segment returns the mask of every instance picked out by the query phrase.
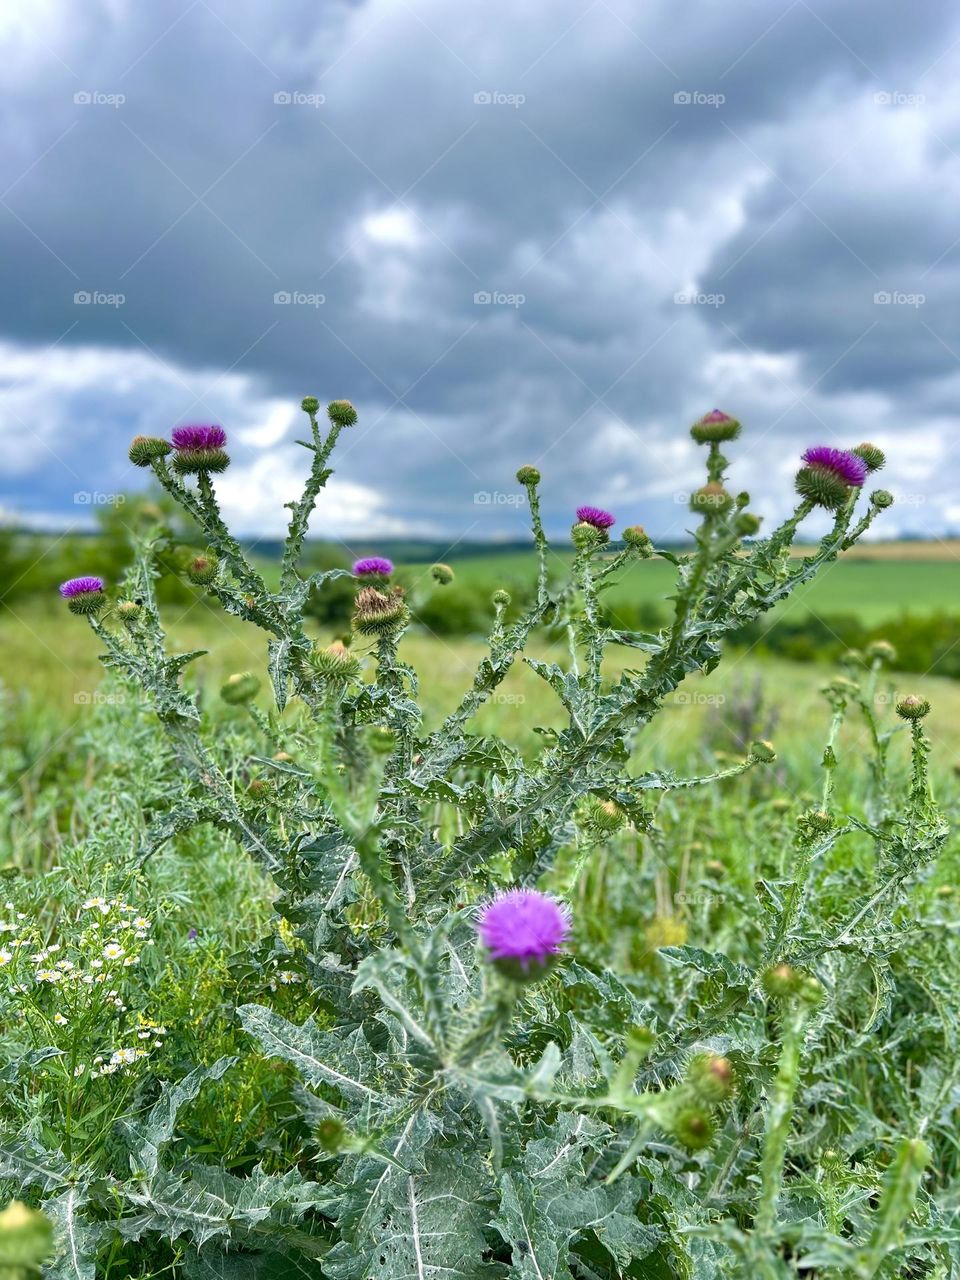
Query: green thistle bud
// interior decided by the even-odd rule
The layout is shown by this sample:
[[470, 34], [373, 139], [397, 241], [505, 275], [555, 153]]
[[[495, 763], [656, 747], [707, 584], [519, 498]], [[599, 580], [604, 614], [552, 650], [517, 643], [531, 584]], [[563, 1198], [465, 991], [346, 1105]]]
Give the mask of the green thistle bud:
[[736, 439], [739, 435], [741, 430], [740, 422], [719, 410], [715, 409], [695, 422], [691, 428], [691, 435], [696, 442], [702, 444], [708, 444], [719, 443]]
[[575, 547], [581, 550], [586, 550], [606, 544], [609, 540], [609, 535], [606, 530], [584, 521], [579, 521], [572, 526], [571, 537]]
[[347, 1130], [341, 1121], [333, 1116], [321, 1120], [316, 1129], [316, 1139], [321, 1149], [328, 1154], [335, 1154], [343, 1150], [347, 1136]]
[[861, 458], [866, 464], [869, 473], [882, 469], [886, 461], [885, 455], [880, 448], [868, 442], [863, 442], [850, 451]]
[[499, 608], [504, 608], [510, 605], [511, 599], [510, 593], [503, 589], [497, 589], [492, 596], [492, 603]]
[[355, 424], [358, 419], [357, 413], [351, 402], [344, 400], [337, 400], [329, 403], [327, 407], [327, 413], [331, 422], [341, 427], [349, 427]]
[[352, 624], [354, 630], [363, 635], [382, 637], [397, 633], [405, 627], [409, 619], [409, 612], [404, 602], [402, 591], [398, 586], [388, 595], [371, 586], [362, 589], [357, 596]]
[[671, 1134], [689, 1151], [698, 1151], [707, 1148], [714, 1139], [715, 1127], [711, 1115], [707, 1110], [694, 1106], [682, 1107], [676, 1114], [670, 1126]]
[[231, 674], [221, 688], [220, 695], [223, 700], [230, 705], [241, 705], [249, 702], [255, 698], [259, 692], [261, 683], [258, 677], [249, 671]]
[[692, 511], [704, 513], [722, 513], [730, 510], [735, 502], [724, 486], [712, 480], [691, 495], [689, 506]]
[[394, 732], [388, 728], [381, 726], [376, 726], [370, 731], [369, 740], [370, 747], [377, 755], [388, 755], [393, 751], [396, 740]]
[[910, 721], [917, 721], [925, 717], [929, 712], [931, 708], [929, 701], [916, 695], [908, 695], [898, 700], [896, 704], [896, 713], [900, 718]]
[[325, 648], [315, 649], [310, 656], [311, 664], [318, 675], [335, 680], [347, 680], [357, 675], [361, 666], [341, 641], [337, 640]]
[[651, 540], [643, 527], [639, 525], [632, 525], [623, 529], [621, 537], [624, 543], [628, 546], [643, 550], [649, 548], [651, 544]]
[[809, 975], [804, 975], [797, 994], [801, 1002], [810, 1008], [815, 1008], [822, 1003], [825, 993], [821, 983], [815, 978]]
[[526, 487], [530, 487], [538, 485], [541, 480], [541, 473], [537, 468], [531, 465], [522, 465], [516, 473], [516, 478], [519, 483]]
[[453, 581], [454, 577], [454, 572], [450, 566], [442, 563], [438, 563], [433, 565], [430, 571], [434, 581], [441, 585], [447, 585]]
[[247, 787], [247, 792], [253, 799], [262, 801], [266, 799], [273, 791], [271, 784], [268, 780], [261, 778], [255, 778], [250, 781]]
[[843, 478], [830, 468], [818, 465], [803, 466], [797, 473], [795, 483], [796, 491], [800, 496], [817, 505], [829, 510], [836, 510], [844, 505], [852, 492], [851, 488]]
[[884, 662], [889, 665], [896, 661], [897, 657], [897, 652], [894, 646], [887, 641], [882, 639], [873, 642], [868, 646], [866, 652], [869, 659], [876, 661]]
[[831, 830], [835, 824], [832, 816], [824, 810], [809, 810], [802, 815], [800, 822], [805, 831], [813, 836], [825, 834]]
[[706, 873], [715, 878], [721, 878], [725, 876], [726, 872], [726, 866], [721, 860], [711, 859], [704, 864], [704, 869]]
[[211, 552], [207, 552], [193, 558], [186, 566], [185, 572], [190, 582], [196, 585], [207, 585], [214, 581], [218, 573], [219, 563], [217, 556]]
[[750, 755], [755, 759], [763, 763], [771, 763], [777, 760], [776, 752], [771, 742], [764, 740], [756, 740], [751, 744]]
[[116, 612], [118, 616], [125, 625], [133, 625], [138, 619], [142, 612], [142, 607], [139, 603], [129, 600], [119, 601], [116, 607]]
[[878, 509], [888, 509], [894, 502], [893, 496], [889, 491], [880, 489], [873, 492], [870, 496], [871, 503]]
[[12, 1280], [32, 1280], [40, 1275], [40, 1265], [50, 1257], [53, 1245], [53, 1227], [49, 1219], [42, 1213], [29, 1207], [19, 1200], [12, 1200], [0, 1214], [0, 1275], [10, 1276]]
[[754, 514], [749, 512], [741, 512], [736, 518], [734, 525], [736, 532], [741, 536], [754, 536], [759, 530], [761, 526], [761, 518]]
[[611, 834], [624, 826], [626, 819], [622, 811], [612, 800], [595, 797], [590, 797], [584, 817], [584, 825], [599, 835]]
[[132, 441], [129, 447], [128, 455], [130, 462], [139, 467], [146, 467], [151, 465], [153, 461], [164, 457], [170, 453], [172, 446], [164, 439], [157, 437], [137, 435]]
[[219, 473], [225, 470], [230, 462], [229, 456], [223, 448], [213, 448], [211, 449], [177, 449], [173, 459], [173, 467], [176, 472], [181, 475], [204, 473]]
[[763, 989], [769, 997], [783, 1001], [790, 999], [798, 993], [806, 977], [803, 973], [786, 964], [780, 964], [767, 969], [761, 979]]
[[686, 1075], [687, 1081], [700, 1101], [710, 1104], [716, 1104], [728, 1097], [734, 1090], [734, 1076], [732, 1064], [728, 1058], [707, 1052], [696, 1055], [690, 1062]]
[[304, 412], [312, 416], [318, 412], [319, 408], [319, 400], [314, 396], [305, 396], [301, 402], [301, 407]]

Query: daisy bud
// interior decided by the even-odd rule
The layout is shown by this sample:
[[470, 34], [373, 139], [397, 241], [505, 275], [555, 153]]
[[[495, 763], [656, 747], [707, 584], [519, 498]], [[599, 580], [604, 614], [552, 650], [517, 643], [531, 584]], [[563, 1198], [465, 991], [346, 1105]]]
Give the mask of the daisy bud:
[[718, 443], [735, 439], [739, 435], [741, 428], [740, 422], [718, 409], [714, 409], [698, 420], [691, 428], [691, 435], [697, 443], [706, 444]]
[[451, 567], [442, 563], [438, 563], [433, 565], [430, 571], [434, 581], [441, 585], [447, 585], [453, 581], [454, 577], [454, 573]]
[[226, 469], [230, 460], [223, 447], [226, 443], [226, 432], [218, 425], [196, 425], [175, 428], [171, 436], [174, 450], [173, 467], [181, 475], [204, 473], [219, 473]]
[[885, 455], [880, 448], [868, 442], [864, 442], [855, 447], [851, 452], [862, 459], [866, 465], [868, 472], [873, 472], [882, 468], [886, 461]]
[[190, 559], [186, 567], [185, 572], [190, 582], [196, 585], [208, 585], [216, 578], [219, 567], [218, 557], [210, 551]]
[[894, 497], [889, 491], [881, 489], [871, 493], [870, 498], [872, 505], [879, 509], [886, 509], [893, 505]]
[[97, 615], [107, 603], [103, 579], [93, 576], [84, 576], [64, 582], [59, 588], [60, 596], [67, 601], [69, 609], [77, 615]]
[[481, 944], [494, 967], [513, 982], [524, 983], [539, 980], [550, 971], [570, 933], [569, 911], [552, 898], [535, 890], [515, 889], [498, 895], [481, 913], [477, 926]]
[[530, 487], [538, 485], [541, 480], [541, 473], [537, 468], [531, 465], [524, 465], [519, 468], [516, 474], [516, 478], [519, 483], [526, 487]]
[[357, 411], [348, 400], [336, 400], [329, 403], [327, 407], [327, 413], [331, 423], [343, 427], [349, 427], [355, 424], [358, 419]]
[[721, 483], [711, 481], [696, 491], [691, 496], [689, 506], [692, 511], [706, 513], [722, 513], [730, 510], [734, 504], [734, 499]]
[[360, 634], [379, 637], [392, 635], [403, 629], [409, 618], [409, 612], [404, 602], [402, 593], [398, 587], [388, 595], [369, 585], [363, 588], [357, 596], [352, 624], [354, 630]]
[[315, 415], [319, 409], [319, 400], [314, 396], [305, 396], [301, 402], [301, 407], [303, 411], [311, 415]]
[[922, 719], [930, 712], [930, 701], [916, 695], [907, 695], [896, 702], [896, 714], [905, 720], [914, 721]]
[[728, 1058], [710, 1053], [701, 1053], [692, 1059], [687, 1070], [686, 1078], [695, 1093], [702, 1102], [713, 1104], [719, 1103], [733, 1092], [734, 1076], [732, 1065]]
[[260, 689], [260, 680], [252, 672], [242, 672], [230, 675], [220, 690], [220, 695], [223, 700], [230, 705], [241, 705], [252, 701], [257, 695]]
[[139, 467], [146, 467], [151, 465], [153, 461], [164, 457], [171, 452], [171, 445], [163, 438], [141, 435], [137, 435], [132, 441], [129, 447], [128, 455], [130, 462]]

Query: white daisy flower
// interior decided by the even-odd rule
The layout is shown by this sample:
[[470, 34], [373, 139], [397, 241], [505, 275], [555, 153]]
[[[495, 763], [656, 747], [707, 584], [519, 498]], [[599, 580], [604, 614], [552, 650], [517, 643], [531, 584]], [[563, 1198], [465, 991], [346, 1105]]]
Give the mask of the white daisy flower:
[[116, 942], [112, 942], [103, 947], [103, 956], [107, 959], [113, 960], [121, 958], [124, 954], [124, 949]]
[[11, 962], [13, 958], [13, 955], [11, 951], [4, 949], [0, 949], [0, 965], [5, 965]]
[[67, 1025], [68, 1019], [62, 1014], [58, 1012], [54, 1016], [53, 1020], [57, 1025], [62, 1026]]

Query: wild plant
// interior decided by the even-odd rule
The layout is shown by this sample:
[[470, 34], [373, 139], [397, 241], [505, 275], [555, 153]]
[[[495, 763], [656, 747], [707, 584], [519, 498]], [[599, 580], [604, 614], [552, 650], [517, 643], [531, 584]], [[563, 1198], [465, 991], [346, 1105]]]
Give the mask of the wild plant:
[[[604, 623], [602, 596], [624, 569], [656, 554], [642, 526], [630, 525], [612, 548], [613, 515], [592, 505], [577, 508], [568, 582], [556, 588], [535, 466], [517, 472], [530, 514], [537, 565], [531, 599], [518, 609], [502, 589], [493, 594], [488, 649], [462, 699], [435, 731], [424, 730], [416, 673], [400, 654], [411, 611], [385, 557], [358, 561], [351, 641], [318, 642], [306, 631], [305, 602], [345, 570], [303, 575], [298, 568], [338, 435], [357, 424], [352, 405], [335, 400], [322, 427], [316, 398], [307, 397], [309, 477], [291, 512], [278, 581], [272, 588], [223, 521], [214, 480], [230, 461], [221, 427], [178, 427], [170, 441], [138, 436], [129, 452], [202, 529], [208, 548], [187, 563], [186, 577], [226, 610], [265, 632], [273, 710], [262, 710], [258, 676], [240, 671], [223, 685], [223, 701], [248, 719], [261, 748], [238, 759], [182, 677], [200, 653], [169, 654], [154, 587], [170, 539], [159, 525], [137, 536], [134, 565], [116, 594], [94, 575], [64, 583], [63, 596], [103, 641], [105, 664], [141, 691], [166, 733], [177, 771], [143, 837], [140, 859], [158, 858], [169, 839], [209, 823], [253, 857], [277, 886], [278, 937], [313, 1015], [295, 1023], [267, 1001], [236, 1010], [251, 1045], [290, 1066], [301, 1082], [290, 1093], [308, 1137], [299, 1160], [281, 1174], [257, 1166], [243, 1178], [183, 1153], [177, 1113], [232, 1068], [226, 1057], [165, 1085], [120, 1125], [128, 1166], [105, 1181], [31, 1135], [0, 1157], [0, 1174], [43, 1192], [62, 1239], [55, 1275], [88, 1276], [114, 1240], [169, 1242], [186, 1276], [270, 1276], [290, 1269], [338, 1280], [435, 1276], [516, 1277], [887, 1275], [905, 1259], [928, 1275], [950, 1255], [940, 1207], [920, 1187], [929, 1149], [916, 1126], [897, 1132], [886, 1092], [870, 1124], [836, 1106], [830, 1082], [864, 1066], [865, 1040], [891, 1010], [911, 883], [943, 848], [947, 830], [929, 789], [923, 700], [901, 698], [896, 711], [911, 733], [911, 777], [901, 796], [888, 769], [892, 732], [881, 726], [871, 691], [884, 657], [876, 654], [867, 682], [834, 683], [820, 802], [797, 816], [791, 849], [759, 878], [753, 902], [739, 901], [739, 938], [725, 951], [685, 945], [683, 933], [651, 935], [635, 963], [578, 912], [589, 886], [599, 918], [621, 904], [601, 897], [615, 856], [646, 844], [671, 861], [657, 805], [772, 763], [773, 747], [757, 740], [740, 761], [694, 778], [644, 764], [644, 732], [686, 678], [717, 666], [725, 637], [767, 612], [858, 540], [892, 497], [877, 489], [857, 514], [863, 483], [885, 461], [876, 446], [809, 449], [796, 479], [799, 502], [791, 517], [764, 538], [746, 495], [727, 492], [724, 446], [739, 436], [740, 423], [715, 409], [691, 428], [706, 453], [706, 482], [692, 494], [692, 550], [661, 554], [677, 568], [672, 621], [657, 633], [619, 631]], [[566, 721], [530, 760], [499, 737], [471, 732], [473, 718], [521, 660], [555, 693]], [[873, 748], [869, 806], [864, 816], [838, 813], [834, 788], [838, 735], [851, 708], [865, 716]], [[817, 507], [833, 513], [832, 527], [807, 555], [791, 553], [800, 523]], [[546, 627], [567, 638], [565, 664], [526, 653]], [[613, 680], [603, 670], [611, 647], [635, 652], [638, 661]], [[862, 973], [873, 974], [878, 998], [863, 1017]], [[792, 1136], [802, 1113], [813, 1136], [798, 1150]], [[441, 591], [453, 570], [437, 564], [432, 577]]]

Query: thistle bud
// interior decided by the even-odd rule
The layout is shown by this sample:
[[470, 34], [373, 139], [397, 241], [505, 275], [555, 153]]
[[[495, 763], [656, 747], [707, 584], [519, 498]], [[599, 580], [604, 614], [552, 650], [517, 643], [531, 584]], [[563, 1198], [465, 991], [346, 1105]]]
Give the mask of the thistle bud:
[[247, 787], [248, 794], [255, 800], [263, 800], [267, 798], [273, 790], [269, 781], [262, 778], [255, 778], [250, 781]]
[[769, 997], [779, 1000], [786, 1000], [797, 994], [804, 980], [805, 975], [788, 964], [779, 964], [765, 971], [761, 980], [764, 991]]
[[761, 526], [761, 518], [754, 514], [749, 512], [742, 512], [736, 516], [734, 527], [738, 535], [747, 537], [754, 536], [759, 530]]
[[686, 1079], [701, 1102], [712, 1104], [718, 1103], [733, 1093], [734, 1077], [732, 1064], [728, 1058], [707, 1052], [699, 1054], [692, 1059], [687, 1070]]
[[172, 446], [163, 438], [141, 435], [137, 435], [132, 441], [129, 447], [128, 455], [130, 462], [139, 467], [148, 467], [156, 460], [164, 457], [170, 453]]
[[808, 810], [800, 820], [803, 826], [809, 834], [813, 836], [827, 834], [835, 824], [832, 815], [824, 810]]
[[639, 525], [632, 525], [625, 528], [622, 533], [622, 539], [626, 545], [641, 550], [647, 550], [651, 545], [651, 540], [643, 527]]
[[358, 419], [357, 411], [348, 400], [336, 400], [329, 403], [327, 407], [327, 414], [332, 423], [341, 427], [349, 427], [355, 424]]
[[133, 625], [138, 619], [142, 612], [142, 606], [137, 602], [130, 600], [123, 600], [118, 603], [116, 607], [116, 612], [121, 621], [126, 625]]
[[776, 752], [771, 742], [764, 740], [756, 740], [751, 744], [750, 753], [752, 758], [763, 763], [771, 763], [777, 760]]
[[208, 552], [197, 556], [190, 560], [185, 569], [186, 575], [191, 583], [195, 585], [207, 585], [214, 581], [217, 575], [219, 567], [219, 560], [213, 552]]
[[328, 1154], [335, 1154], [343, 1150], [347, 1136], [347, 1130], [341, 1121], [334, 1117], [327, 1117], [320, 1121], [315, 1131], [317, 1142], [321, 1149]]
[[510, 605], [511, 601], [511, 596], [505, 589], [498, 589], [493, 592], [492, 599], [492, 603], [499, 608], [504, 608]]
[[354, 630], [360, 634], [381, 637], [392, 635], [403, 629], [409, 618], [409, 612], [404, 602], [401, 588], [396, 588], [388, 595], [373, 586], [363, 587], [357, 596], [352, 624]]
[[724, 877], [726, 873], [726, 866], [722, 861], [715, 859], [710, 859], [704, 865], [704, 869], [706, 873], [713, 877], [718, 879]]
[[432, 566], [430, 572], [435, 582], [440, 585], [448, 585], [454, 580], [454, 572], [450, 566], [442, 563], [437, 563]]
[[928, 700], [916, 695], [908, 695], [898, 700], [896, 704], [896, 713], [900, 718], [910, 721], [918, 721], [926, 716], [930, 710], [930, 704]]
[[104, 609], [107, 602], [103, 579], [93, 576], [84, 576], [63, 582], [59, 589], [61, 597], [65, 599], [71, 612], [83, 616], [94, 616]]
[[680, 1109], [673, 1118], [670, 1128], [672, 1135], [689, 1151], [698, 1151], [707, 1148], [714, 1138], [715, 1128], [712, 1118], [707, 1110], [692, 1105]]
[[872, 505], [878, 509], [888, 509], [894, 502], [894, 497], [889, 491], [881, 489], [871, 493], [870, 498]]
[[538, 485], [541, 480], [541, 473], [535, 466], [529, 465], [522, 465], [516, 473], [516, 478], [519, 483], [526, 487], [530, 487]]
[[740, 422], [718, 409], [714, 409], [695, 422], [691, 428], [691, 435], [696, 442], [702, 444], [711, 444], [734, 440], [740, 434], [741, 426]]
[[260, 689], [260, 680], [251, 671], [231, 674], [221, 688], [220, 695], [223, 700], [230, 705], [241, 705], [252, 701], [257, 695]]
[[379, 755], [388, 755], [393, 751], [396, 741], [395, 733], [385, 726], [374, 726], [371, 731], [369, 737], [369, 743], [373, 751]]
[[571, 537], [574, 546], [581, 550], [585, 550], [603, 545], [609, 541], [609, 536], [606, 531], [584, 521], [579, 521], [572, 526]]
[[319, 400], [314, 396], [305, 396], [301, 402], [301, 407], [304, 412], [312, 416], [318, 412], [319, 408]]
[[897, 652], [894, 646], [887, 641], [881, 639], [873, 642], [868, 646], [866, 652], [869, 659], [876, 661], [884, 662], [889, 665], [896, 661], [897, 656]]
[[622, 828], [626, 820], [623, 812], [612, 800], [591, 797], [585, 815], [585, 825], [600, 835], [610, 834]]
[[40, 1277], [40, 1265], [47, 1260], [52, 1252], [54, 1231], [51, 1221], [42, 1213], [17, 1200], [12, 1200], [0, 1214], [0, 1275], [10, 1276], [12, 1280], [32, 1280], [33, 1276]]
[[851, 452], [862, 459], [866, 465], [868, 472], [873, 472], [882, 468], [886, 461], [885, 455], [880, 448], [868, 442], [864, 442], [855, 447]]
[[691, 496], [689, 506], [692, 511], [707, 513], [722, 513], [728, 511], [732, 508], [734, 501], [732, 497], [722, 484], [711, 481], [694, 492]]
[[361, 666], [341, 641], [337, 640], [325, 648], [316, 649], [311, 653], [310, 661], [317, 674], [330, 679], [347, 680], [357, 675]]

